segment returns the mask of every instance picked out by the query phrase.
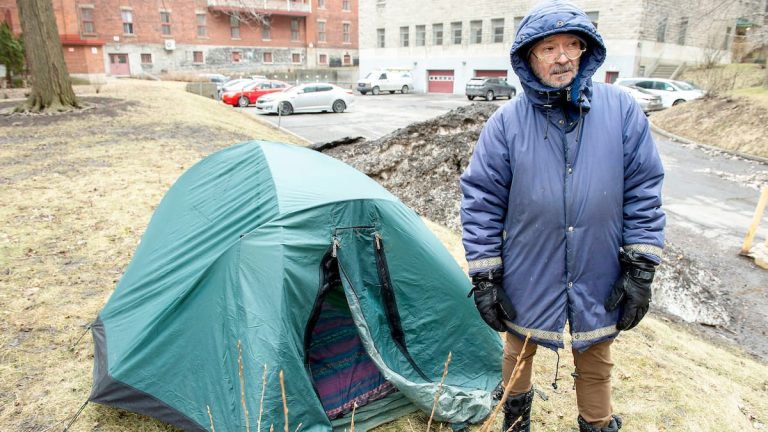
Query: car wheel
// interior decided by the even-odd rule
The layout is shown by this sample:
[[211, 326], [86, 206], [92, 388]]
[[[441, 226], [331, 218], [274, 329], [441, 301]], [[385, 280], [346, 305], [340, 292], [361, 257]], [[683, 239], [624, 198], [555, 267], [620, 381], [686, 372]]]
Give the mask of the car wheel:
[[472, 101], [473, 99], [474, 101], [475, 96], [473, 96], [467, 95], [468, 100]]
[[293, 113], [293, 109], [292, 105], [288, 102], [281, 102], [278, 106], [278, 113], [281, 115], [290, 115]]
[[365, 91], [361, 91], [359, 92], [363, 95], [365, 95], [368, 93]]
[[332, 106], [333, 112], [338, 113], [343, 113], [346, 108], [346, 105], [344, 101], [339, 99], [339, 100], [334, 101], [333, 105]]
[[408, 86], [406, 85], [404, 85], [401, 89], [401, 93], [404, 94], [410, 93], [409, 92], [410, 90]]
[[380, 88], [377, 86], [372, 88], [372, 94], [375, 95], [379, 95], [380, 93]]
[[486, 100], [491, 101], [493, 101], [495, 98], [494, 92], [490, 90], [485, 95]]
[[685, 100], [681, 99], [677, 99], [679, 100], [674, 101], [672, 105], [675, 106], [679, 105], [685, 102]]
[[247, 97], [243, 96], [241, 96], [238, 100], [237, 105], [240, 107], [246, 107], [249, 105], [249, 101]]

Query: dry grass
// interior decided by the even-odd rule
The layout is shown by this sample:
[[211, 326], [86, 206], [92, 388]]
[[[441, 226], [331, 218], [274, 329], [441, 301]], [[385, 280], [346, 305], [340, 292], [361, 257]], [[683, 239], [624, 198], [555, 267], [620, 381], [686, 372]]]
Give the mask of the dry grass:
[[[290, 142], [293, 138], [221, 104], [183, 92], [179, 83], [122, 81], [104, 86], [99, 96], [118, 98], [118, 102], [101, 100], [102, 108], [64, 117], [0, 118], [0, 297], [0, 431], [42, 431], [73, 415], [90, 393], [92, 367], [92, 345], [89, 334], [71, 351], [67, 349], [80, 337], [102, 307], [128, 263], [155, 206], [174, 180], [195, 162], [217, 149], [255, 137]], [[627, 431], [706, 431], [751, 430], [749, 414], [768, 424], [768, 367], [733, 350], [713, 346], [663, 321], [647, 319], [639, 328], [622, 336], [616, 343], [615, 408], [627, 418]], [[536, 359], [536, 385], [549, 393], [549, 401], [536, 400], [532, 419], [539, 431], [573, 431], [576, 416], [574, 392], [565, 378], [555, 392], [549, 387], [555, 363], [554, 353], [542, 349]], [[74, 425], [72, 431], [169, 431], [173, 428], [146, 417], [91, 404]], [[429, 414], [417, 414], [378, 428], [378, 432], [425, 431]], [[432, 226], [460, 262], [462, 249], [456, 233]], [[567, 377], [572, 359], [567, 349], [563, 354], [561, 376]], [[62, 423], [51, 430], [62, 430]]]

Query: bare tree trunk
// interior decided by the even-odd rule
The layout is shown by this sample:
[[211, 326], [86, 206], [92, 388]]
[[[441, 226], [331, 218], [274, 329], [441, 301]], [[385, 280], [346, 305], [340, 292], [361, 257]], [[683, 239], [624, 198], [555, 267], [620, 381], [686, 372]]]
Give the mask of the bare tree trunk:
[[44, 110], [63, 111], [81, 107], [74, 93], [64, 59], [63, 50], [56, 23], [51, 0], [16, 0], [19, 13], [28, 64], [31, 76], [31, 93], [25, 104], [17, 108], [17, 111], [26, 111], [39, 112]]

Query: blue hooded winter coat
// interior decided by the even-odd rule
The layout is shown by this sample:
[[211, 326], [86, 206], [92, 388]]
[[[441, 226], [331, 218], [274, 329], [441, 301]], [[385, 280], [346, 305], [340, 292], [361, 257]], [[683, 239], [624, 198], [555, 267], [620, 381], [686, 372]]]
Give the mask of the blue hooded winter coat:
[[[463, 241], [471, 275], [503, 267], [503, 285], [518, 314], [508, 326], [522, 338], [530, 332], [535, 343], [551, 348], [562, 348], [564, 327], [568, 321], [574, 349], [582, 350], [617, 335], [616, 325], [620, 310], [608, 313], [603, 305], [620, 273], [619, 250], [635, 250], [659, 264], [664, 240], [665, 216], [661, 208], [663, 169], [644, 113], [627, 93], [611, 85], [592, 82], [591, 77], [605, 59], [605, 45], [587, 15], [569, 2], [554, 0], [537, 5], [522, 21], [511, 49], [511, 62], [525, 92], [499, 109], [486, 123], [468, 167], [461, 177]], [[582, 56], [578, 73], [569, 87], [557, 90], [538, 81], [527, 60], [532, 44], [555, 33], [574, 32], [586, 42], [587, 50]]]

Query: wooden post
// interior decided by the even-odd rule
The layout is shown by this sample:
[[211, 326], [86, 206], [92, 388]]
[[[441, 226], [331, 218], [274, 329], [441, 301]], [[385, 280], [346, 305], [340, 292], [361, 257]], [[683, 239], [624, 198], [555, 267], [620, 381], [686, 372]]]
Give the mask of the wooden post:
[[745, 256], [748, 255], [755, 235], [767, 204], [768, 204], [768, 187], [764, 187], [762, 190], [761, 195], [754, 214], [753, 219], [745, 238], [740, 254]]

